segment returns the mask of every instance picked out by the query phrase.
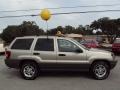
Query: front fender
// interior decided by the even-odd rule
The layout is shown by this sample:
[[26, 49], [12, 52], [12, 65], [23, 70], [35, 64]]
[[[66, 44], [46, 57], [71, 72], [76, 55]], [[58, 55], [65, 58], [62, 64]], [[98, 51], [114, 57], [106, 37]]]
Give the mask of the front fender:
[[106, 61], [110, 61], [113, 60], [109, 57], [103, 57], [101, 56], [97, 57], [99, 56], [95, 57], [97, 56], [93, 56], [89, 58], [89, 63], [91, 64], [95, 61], [106, 60]]

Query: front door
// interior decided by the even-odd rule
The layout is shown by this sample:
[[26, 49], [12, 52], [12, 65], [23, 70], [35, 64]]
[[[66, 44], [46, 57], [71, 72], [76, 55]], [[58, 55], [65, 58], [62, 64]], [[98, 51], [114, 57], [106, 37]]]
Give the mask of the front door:
[[60, 68], [74, 69], [78, 69], [83, 66], [82, 65], [82, 64], [86, 64], [88, 61], [86, 59], [86, 55], [85, 51], [84, 51], [77, 45], [73, 42], [69, 40], [65, 39], [57, 39], [58, 46], [57, 59], [57, 63]]

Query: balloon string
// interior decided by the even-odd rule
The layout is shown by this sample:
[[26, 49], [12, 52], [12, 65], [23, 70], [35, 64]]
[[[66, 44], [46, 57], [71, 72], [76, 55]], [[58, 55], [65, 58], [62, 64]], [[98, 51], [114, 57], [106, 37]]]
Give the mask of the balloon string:
[[47, 39], [48, 37], [48, 22], [46, 20], [47, 30]]

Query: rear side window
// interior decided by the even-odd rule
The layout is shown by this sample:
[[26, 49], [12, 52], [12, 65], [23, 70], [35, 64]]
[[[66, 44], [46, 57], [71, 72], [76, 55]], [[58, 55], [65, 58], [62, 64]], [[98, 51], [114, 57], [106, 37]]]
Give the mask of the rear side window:
[[38, 51], [54, 51], [54, 43], [53, 39], [45, 39], [39, 38], [41, 39], [38, 39], [35, 46], [35, 50]]
[[29, 50], [33, 41], [33, 39], [16, 39], [16, 40], [12, 46], [11, 49], [16, 49], [25, 50]]

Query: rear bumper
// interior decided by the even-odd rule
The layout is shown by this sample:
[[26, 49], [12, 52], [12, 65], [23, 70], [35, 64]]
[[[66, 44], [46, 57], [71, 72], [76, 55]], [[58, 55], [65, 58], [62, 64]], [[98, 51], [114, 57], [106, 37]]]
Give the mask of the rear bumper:
[[10, 59], [6, 59], [4, 60], [6, 65], [11, 68], [19, 68], [20, 62], [19, 60]]

